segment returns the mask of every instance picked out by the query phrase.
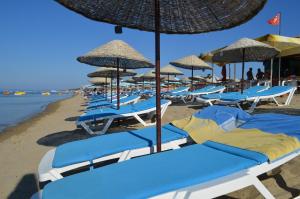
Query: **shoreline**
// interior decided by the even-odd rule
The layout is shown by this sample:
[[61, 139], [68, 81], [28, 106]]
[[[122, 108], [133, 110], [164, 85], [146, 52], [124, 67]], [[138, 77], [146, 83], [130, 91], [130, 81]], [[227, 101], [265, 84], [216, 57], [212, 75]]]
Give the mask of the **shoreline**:
[[0, 143], [5, 140], [15, 135], [17, 135], [21, 133], [19, 130], [25, 131], [32, 125], [37, 122], [45, 116], [49, 114], [53, 113], [59, 108], [60, 104], [61, 103], [66, 100], [73, 98], [77, 95], [75, 94], [73, 94], [73, 95], [67, 98], [58, 100], [59, 101], [52, 102], [48, 104], [40, 111], [19, 122], [14, 125], [9, 126], [0, 131]]

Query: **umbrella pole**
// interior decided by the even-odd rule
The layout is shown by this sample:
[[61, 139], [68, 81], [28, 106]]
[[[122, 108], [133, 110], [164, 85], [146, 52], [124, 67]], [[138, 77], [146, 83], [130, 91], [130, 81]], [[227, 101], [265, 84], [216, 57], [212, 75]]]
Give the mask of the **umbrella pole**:
[[274, 61], [272, 57], [271, 62], [270, 75], [270, 87], [272, 87], [273, 79], [273, 65]]
[[155, 0], [155, 66], [156, 64], [155, 69], [156, 89], [156, 134], [157, 132], [156, 138], [157, 148], [157, 152], [160, 152], [161, 150], [161, 110], [160, 91], [160, 7], [159, 0]]
[[110, 91], [111, 95], [110, 98], [111, 100], [111, 104], [112, 102], [112, 94], [113, 86], [113, 82], [112, 71], [111, 73], [111, 89], [110, 87], [111, 93]]
[[107, 75], [105, 78], [105, 89], [106, 101], [108, 100], [107, 91]]
[[242, 61], [243, 59], [242, 66], [242, 72], [241, 87], [241, 92], [243, 95], [244, 85], [244, 75], [245, 61], [245, 48], [243, 48], [242, 53]]
[[169, 91], [169, 73], [168, 76], [168, 82], [167, 91]]
[[278, 86], [280, 86], [281, 80], [280, 81], [281, 77], [281, 60], [282, 62], [281, 57], [280, 55], [279, 59], [279, 63], [278, 76]]
[[192, 75], [191, 82], [191, 91], [193, 91], [193, 81], [194, 73], [194, 69], [192, 65], [191, 77]]
[[119, 58], [117, 58], [117, 110], [121, 109], [120, 108], [120, 81], [119, 66]]
[[143, 79], [143, 92], [145, 89], [144, 78]]
[[212, 61], [212, 79], [211, 83], [214, 83], [214, 63]]

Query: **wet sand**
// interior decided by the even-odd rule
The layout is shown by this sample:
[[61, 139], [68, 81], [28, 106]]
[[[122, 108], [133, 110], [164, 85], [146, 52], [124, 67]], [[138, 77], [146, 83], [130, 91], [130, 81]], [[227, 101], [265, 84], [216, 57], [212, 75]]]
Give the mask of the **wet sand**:
[[[0, 198], [7, 198], [11, 199], [28, 198], [38, 190], [36, 175], [36, 171], [41, 158], [48, 150], [61, 144], [75, 140], [83, 139], [91, 137], [81, 129], [77, 129], [75, 122], [84, 109], [84, 101], [82, 97], [78, 95], [75, 97], [51, 104], [47, 108], [44, 112], [33, 118], [22, 123], [15, 127], [9, 128], [5, 132], [0, 134], [0, 161], [1, 165], [0, 180]], [[276, 198], [284, 199], [294, 197], [300, 195], [300, 156], [281, 167], [281, 169], [267, 175], [260, 176], [263, 182]], [[163, 123], [189, 116], [204, 107], [200, 105], [192, 105], [172, 104], [168, 109], [163, 118]], [[290, 107], [277, 107], [273, 104], [265, 105], [261, 105], [256, 109], [255, 113], [272, 112], [300, 115], [300, 95], [296, 95], [293, 99]], [[252, 186], [236, 192], [220, 198], [238, 198], [255, 199], [262, 198]], [[120, 121], [119, 125], [115, 123], [110, 132], [120, 131], [126, 128], [127, 123]], [[133, 129], [141, 128], [142, 126], [130, 120], [128, 128]]]

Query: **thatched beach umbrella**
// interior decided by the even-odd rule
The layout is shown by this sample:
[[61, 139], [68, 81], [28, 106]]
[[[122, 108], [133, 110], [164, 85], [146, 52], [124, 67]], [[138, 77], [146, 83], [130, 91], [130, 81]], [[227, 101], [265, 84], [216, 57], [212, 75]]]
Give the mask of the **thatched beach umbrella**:
[[[194, 70], [203, 70], [207, 69], [212, 70], [212, 67], [205, 62], [201, 59], [195, 55], [192, 55], [185, 57], [175, 61], [169, 63], [171, 64], [177, 67], [178, 67], [191, 70], [191, 77], [195, 76], [194, 75]], [[191, 78], [191, 90], [193, 90], [193, 78]]]
[[163, 75], [167, 75], [167, 80], [168, 84], [167, 89], [168, 91], [169, 89], [170, 75], [183, 75], [183, 73], [174, 67], [170, 65], [168, 65], [166, 66], [162, 68], [161, 67], [160, 74]]
[[85, 55], [77, 58], [78, 61], [84, 63], [95, 66], [106, 67], [112, 67], [117, 68], [117, 110], [120, 106], [120, 77], [119, 72], [120, 68], [127, 69], [146, 68], [150, 68], [154, 65], [147, 59], [128, 44], [123, 41], [119, 40], [114, 40], [107, 43], [91, 51]]
[[[96, 77], [103, 77], [107, 80], [108, 76], [109, 77], [112, 79], [118, 76], [118, 72], [116, 68], [101, 68], [93, 72], [88, 74], [87, 76], [91, 78]], [[131, 76], [136, 75], [136, 72], [133, 70], [127, 69], [129, 70], [122, 69], [124, 70], [119, 71], [119, 76], [122, 77]], [[112, 81], [111, 83], [111, 103], [112, 101]], [[106, 99], [107, 97], [107, 86], [105, 87], [106, 89]]]
[[242, 62], [242, 70], [241, 89], [241, 93], [243, 93], [244, 81], [244, 68], [245, 62], [256, 61], [263, 61], [265, 60], [274, 58], [280, 51], [277, 49], [271, 46], [261, 42], [256, 41], [252, 39], [247, 38], [243, 38], [226, 47], [213, 55], [213, 61], [222, 62], [222, 61], [230, 63], [233, 63]]
[[164, 0], [142, 1], [125, 0], [117, 3], [111, 1], [101, 0], [55, 0], [66, 7], [91, 19], [126, 27], [155, 32], [155, 38], [156, 92], [156, 107], [157, 129], [157, 151], [161, 152], [161, 115], [160, 92], [160, 33], [181, 34], [191, 34], [207, 32], [231, 28], [246, 22], [255, 16], [264, 6], [267, 0], [230, 0], [224, 1], [208, 0], [204, 1], [200, 0], [180, 0], [174, 1]]
[[109, 77], [108, 79], [101, 77], [93, 77], [95, 78], [90, 78], [89, 81], [91, 84], [96, 85], [103, 85], [108, 84], [112, 81], [111, 80]]

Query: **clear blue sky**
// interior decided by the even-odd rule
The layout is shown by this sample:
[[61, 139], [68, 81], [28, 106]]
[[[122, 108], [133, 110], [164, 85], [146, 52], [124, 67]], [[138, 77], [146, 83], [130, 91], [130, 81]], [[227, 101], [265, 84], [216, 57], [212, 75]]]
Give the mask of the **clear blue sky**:
[[[123, 28], [123, 34], [119, 35], [114, 34], [114, 26], [107, 24], [95, 22], [81, 16], [61, 6], [53, 1], [33, 0], [19, 1], [21, 0], [10, 0], [1, 2], [0, 13], [0, 22], [1, 26], [0, 33], [0, 89], [53, 89], [75, 88], [87, 83], [86, 74], [96, 69], [87, 65], [82, 64], [76, 61], [76, 57], [85, 53], [92, 49], [113, 39], [121, 39], [127, 42], [148, 58], [154, 61], [154, 35], [151, 33], [128, 29]], [[193, 35], [162, 35], [161, 44], [161, 64], [163, 66], [172, 60], [180, 58], [187, 55], [194, 54], [198, 55], [202, 52], [206, 52], [229, 44], [237, 40], [242, 37], [248, 37], [253, 38], [270, 33], [277, 33], [277, 28], [268, 25], [266, 21], [271, 18], [280, 10], [283, 14], [282, 35], [293, 36], [300, 35], [299, 23], [300, 15], [299, 9], [300, 5], [300, 0], [269, 0], [265, 8], [252, 20], [241, 26], [224, 31]], [[254, 72], [261, 64], [254, 64], [250, 63], [245, 66], [254, 66]], [[220, 76], [220, 71], [217, 67], [216, 74]], [[238, 66], [238, 75], [241, 75], [240, 68]], [[189, 71], [183, 70], [186, 74], [190, 75]], [[201, 75], [201, 70], [195, 73]]]

